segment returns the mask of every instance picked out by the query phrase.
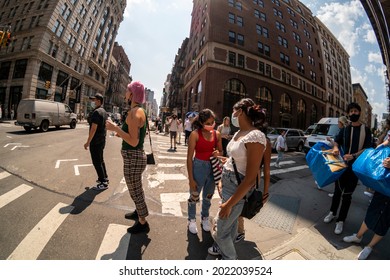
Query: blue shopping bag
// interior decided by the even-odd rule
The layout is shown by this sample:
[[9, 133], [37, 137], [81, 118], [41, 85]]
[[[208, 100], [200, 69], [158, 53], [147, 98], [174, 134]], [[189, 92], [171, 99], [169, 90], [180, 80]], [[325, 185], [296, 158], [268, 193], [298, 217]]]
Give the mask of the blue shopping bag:
[[[309, 151], [306, 156], [306, 160], [309, 167], [318, 186], [322, 188], [334, 182], [343, 174], [347, 167], [341, 155], [338, 157], [333, 156], [332, 152], [332, 147], [322, 142], [317, 142]], [[342, 152], [340, 149], [340, 153]]]
[[364, 185], [377, 191], [387, 196], [390, 196], [390, 169], [383, 167], [383, 160], [388, 157], [390, 157], [390, 147], [381, 146], [376, 149], [370, 148], [366, 149], [357, 159], [352, 166], [353, 171], [359, 179]]

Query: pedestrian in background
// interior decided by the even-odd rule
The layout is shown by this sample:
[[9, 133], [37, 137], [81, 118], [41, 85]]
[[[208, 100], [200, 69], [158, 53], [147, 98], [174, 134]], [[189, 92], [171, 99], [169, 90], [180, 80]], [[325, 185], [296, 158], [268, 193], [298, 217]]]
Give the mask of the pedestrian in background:
[[181, 145], [181, 139], [183, 131], [183, 123], [181, 118], [179, 118], [178, 123], [179, 121], [178, 128], [178, 132], [177, 130], [178, 136], [178, 140], [177, 144]]
[[190, 135], [192, 131], [192, 123], [189, 118], [186, 118], [184, 123], [185, 137], [185, 145], [188, 145], [188, 140]]
[[223, 118], [223, 122], [222, 124], [218, 126], [217, 130], [220, 132], [222, 140], [223, 156], [226, 157], [227, 155], [226, 148], [228, 144], [232, 137], [231, 133], [232, 129], [231, 131], [230, 117], [226, 116]]
[[141, 106], [145, 101], [145, 94], [144, 85], [138, 81], [134, 81], [128, 85], [125, 97], [130, 106], [126, 119], [121, 128], [111, 121], [107, 121], [107, 129], [115, 132], [117, 136], [123, 138], [121, 152], [124, 164], [123, 170], [126, 183], [131, 197], [135, 204], [136, 210], [125, 215], [125, 219], [136, 220], [135, 224], [127, 230], [130, 233], [135, 234], [145, 232], [149, 232], [150, 228], [146, 218], [149, 215], [142, 184], [142, 174], [146, 168], [146, 155], [144, 149], [144, 144], [147, 128], [147, 116], [145, 111]]
[[199, 202], [200, 193], [202, 193], [201, 222], [203, 230], [209, 232], [211, 228], [209, 218], [209, 211], [211, 204], [211, 200], [215, 191], [215, 184], [212, 167], [210, 162], [210, 158], [212, 155], [217, 156], [222, 155], [222, 143], [220, 133], [214, 129], [215, 125], [215, 115], [213, 111], [209, 109], [203, 109], [195, 119], [193, 123], [195, 129], [191, 133], [188, 141], [187, 162], [187, 169], [189, 181], [190, 197], [188, 201], [188, 230], [193, 234], [197, 234], [198, 232], [196, 221], [196, 203]]
[[88, 138], [84, 146], [87, 151], [89, 147], [91, 157], [93, 165], [96, 171], [98, 178], [96, 182], [97, 184], [90, 188], [101, 191], [107, 189], [109, 182], [106, 168], [104, 158], [104, 150], [106, 142], [106, 126], [107, 114], [103, 106], [103, 97], [99, 92], [93, 97], [91, 97], [91, 106], [93, 109], [90, 114], [88, 118], [88, 122], [90, 127], [89, 130]]
[[[259, 105], [255, 104], [252, 99], [245, 98], [234, 104], [231, 120], [233, 125], [239, 128], [228, 145], [227, 150], [229, 157], [223, 167], [222, 180], [222, 201], [216, 219], [216, 231], [212, 234], [216, 245], [209, 248], [208, 252], [212, 254], [219, 253], [226, 260], [233, 260], [237, 259], [237, 255], [234, 244], [234, 241], [237, 235], [237, 220], [241, 213], [244, 203], [244, 197], [252, 188], [256, 183], [256, 178], [258, 175], [262, 158], [266, 147], [266, 138], [263, 132], [260, 131], [265, 120], [265, 114]], [[241, 182], [239, 185], [233, 165], [234, 163], [238, 171]], [[264, 195], [269, 195], [265, 192]]]
[[[382, 194], [379, 192], [375, 192], [366, 213], [365, 219], [362, 223], [358, 232], [351, 235], [343, 238], [343, 241], [349, 243], [360, 243], [362, 240], [364, 234], [369, 230], [373, 231], [374, 235], [371, 239], [368, 245], [364, 247], [362, 251], [358, 255], [358, 260], [364, 260], [368, 258], [376, 244], [381, 241], [388, 231], [390, 227], [390, 197]], [[390, 156], [383, 161], [383, 167], [390, 169]]]
[[284, 153], [286, 149], [286, 141], [285, 137], [286, 131], [284, 130], [280, 130], [279, 132], [280, 134], [277, 139], [276, 142], [276, 150], [278, 154], [277, 161], [276, 159], [275, 167], [280, 168], [280, 161], [283, 160], [284, 156]]
[[172, 149], [176, 151], [177, 134], [178, 130], [179, 122], [177, 116], [178, 115], [173, 114], [172, 116], [168, 118], [168, 122], [170, 137], [170, 142], [171, 146], [170, 148], [172, 151]]
[[337, 218], [334, 233], [337, 234], [342, 234], [344, 223], [347, 217], [350, 206], [351, 205], [352, 195], [356, 188], [358, 182], [358, 178], [352, 170], [352, 166], [358, 156], [367, 148], [371, 147], [371, 133], [369, 129], [359, 122], [361, 111], [361, 107], [356, 103], [350, 103], [347, 108], [351, 125], [341, 129], [336, 137], [334, 142], [333, 153], [337, 158], [340, 154], [340, 149], [342, 148], [344, 152], [343, 158], [347, 165], [348, 166], [339, 179], [339, 187], [335, 189], [329, 214], [324, 219], [324, 223], [330, 223], [336, 216], [341, 202], [340, 212]]

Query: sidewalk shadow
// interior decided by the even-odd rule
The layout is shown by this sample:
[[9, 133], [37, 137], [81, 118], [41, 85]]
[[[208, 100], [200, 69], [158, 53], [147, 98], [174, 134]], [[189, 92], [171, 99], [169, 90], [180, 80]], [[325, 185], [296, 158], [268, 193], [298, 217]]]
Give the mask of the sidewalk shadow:
[[[194, 234], [190, 233], [187, 229], [187, 239], [188, 243], [187, 250], [188, 254], [185, 258], [185, 260], [203, 260], [207, 259], [208, 255], [208, 248], [211, 247], [214, 241], [212, 237], [210, 232], [206, 232], [201, 229], [199, 230], [198, 234]], [[202, 241], [200, 241], [199, 236], [197, 235], [201, 233], [202, 235]]]
[[128, 249], [127, 253], [126, 260], [142, 260], [142, 257], [151, 241], [151, 240], [146, 233], [143, 233], [139, 234], [131, 234], [130, 241], [128, 245]]
[[264, 260], [264, 258], [256, 243], [251, 241], [243, 240], [242, 241], [236, 244], [235, 246], [238, 258], [238, 260]]
[[60, 213], [69, 213], [68, 209], [69, 209], [70, 205], [74, 207], [70, 214], [75, 215], [82, 213], [85, 209], [89, 207], [94, 200], [97, 195], [103, 192], [104, 191], [99, 191], [88, 188], [85, 188], [85, 191], [81, 194], [74, 198], [74, 201], [69, 205], [60, 209]]

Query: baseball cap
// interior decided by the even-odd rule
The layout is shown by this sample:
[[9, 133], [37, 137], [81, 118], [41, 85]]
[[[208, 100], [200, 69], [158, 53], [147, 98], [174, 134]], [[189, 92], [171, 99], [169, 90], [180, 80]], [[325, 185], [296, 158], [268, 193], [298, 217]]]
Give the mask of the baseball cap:
[[102, 94], [98, 93], [96, 94], [94, 94], [96, 95], [89, 98], [92, 99], [97, 99], [101, 101], [102, 103], [104, 99], [104, 98]]

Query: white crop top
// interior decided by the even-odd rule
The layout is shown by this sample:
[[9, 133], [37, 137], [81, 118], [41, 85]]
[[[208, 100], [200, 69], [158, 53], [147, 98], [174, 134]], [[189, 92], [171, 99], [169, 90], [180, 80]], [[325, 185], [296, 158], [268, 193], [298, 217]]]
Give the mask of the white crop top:
[[258, 143], [262, 144], [266, 149], [266, 138], [264, 134], [259, 130], [251, 130], [248, 134], [241, 138], [237, 141], [233, 140], [238, 132], [237, 132], [227, 146], [227, 153], [229, 157], [223, 168], [235, 172], [232, 164], [232, 157], [234, 158], [237, 169], [239, 173], [245, 175], [246, 173], [247, 155], [247, 151], [245, 145], [247, 143]]

